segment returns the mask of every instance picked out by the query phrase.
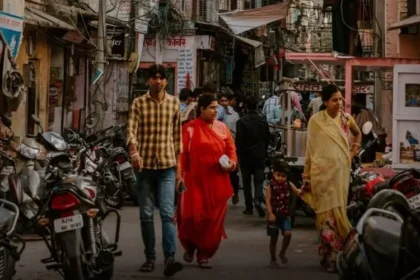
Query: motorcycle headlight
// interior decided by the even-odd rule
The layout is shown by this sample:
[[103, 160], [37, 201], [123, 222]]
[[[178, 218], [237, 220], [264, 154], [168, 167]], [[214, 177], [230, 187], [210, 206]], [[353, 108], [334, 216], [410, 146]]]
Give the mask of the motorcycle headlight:
[[67, 148], [67, 144], [64, 140], [57, 137], [53, 135], [51, 135], [51, 142], [57, 150], [62, 151], [66, 150]]
[[22, 143], [22, 144], [19, 145], [18, 150], [21, 155], [26, 158], [31, 159], [35, 159], [38, 155], [40, 152], [40, 150], [36, 148], [30, 147]]

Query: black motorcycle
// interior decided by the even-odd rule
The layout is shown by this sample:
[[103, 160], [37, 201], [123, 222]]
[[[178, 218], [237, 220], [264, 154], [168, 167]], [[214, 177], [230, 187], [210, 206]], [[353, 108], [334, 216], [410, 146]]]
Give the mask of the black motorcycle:
[[[123, 254], [118, 249], [117, 245], [119, 237], [120, 223], [120, 214], [115, 210], [107, 210], [103, 202], [102, 191], [88, 178], [73, 173], [73, 166], [67, 153], [56, 155], [49, 160], [45, 178], [49, 194], [40, 218], [39, 224], [44, 227], [43, 238], [51, 254], [50, 258], [41, 261], [45, 264], [49, 264], [46, 269], [58, 271], [67, 280], [112, 279], [114, 270], [114, 258]], [[111, 213], [117, 216], [115, 243], [111, 243], [102, 228], [103, 222]]]
[[[401, 280], [403, 279], [412, 280], [420, 278], [420, 244], [418, 234], [420, 231], [420, 212], [410, 208], [403, 194], [399, 193], [398, 191], [385, 189], [378, 193], [371, 201], [368, 209], [359, 221], [356, 228], [350, 233], [345, 242], [344, 248], [337, 258], [337, 268], [342, 280], [357, 280], [361, 279], [368, 280]], [[376, 205], [386, 205], [386, 209], [376, 208]]]
[[15, 266], [16, 266], [16, 262], [20, 260], [20, 257], [25, 248], [25, 242], [21, 238], [16, 235], [15, 230], [16, 226], [19, 216], [19, 209], [17, 205], [6, 200], [0, 199], [0, 279], [11, 280], [14, 275], [16, 271]]

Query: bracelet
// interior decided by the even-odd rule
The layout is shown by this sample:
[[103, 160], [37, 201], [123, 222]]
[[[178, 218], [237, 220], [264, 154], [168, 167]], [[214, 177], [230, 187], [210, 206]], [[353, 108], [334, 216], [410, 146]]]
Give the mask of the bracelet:
[[359, 143], [353, 143], [352, 146], [362, 147], [361, 146], [361, 144]]

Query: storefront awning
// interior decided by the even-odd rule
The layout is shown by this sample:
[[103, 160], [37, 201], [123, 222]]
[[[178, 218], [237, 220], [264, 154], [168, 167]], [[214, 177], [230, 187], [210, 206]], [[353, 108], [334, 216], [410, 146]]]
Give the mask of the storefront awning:
[[262, 42], [261, 42], [243, 37], [236, 35], [235, 38], [240, 41], [250, 46], [254, 49], [254, 67], [256, 67], [256, 68], [264, 64], [265, 64], [266, 61], [264, 51]]
[[259, 8], [240, 11], [231, 12], [219, 14], [220, 18], [228, 25], [232, 32], [237, 35], [250, 30], [270, 23], [276, 21], [283, 19], [287, 16], [288, 3], [287, 2], [283, 3], [280, 3]]
[[26, 7], [25, 6], [24, 18], [24, 22], [28, 24], [45, 27], [50, 28], [54, 28], [68, 30], [76, 30], [78, 29], [74, 26], [69, 24], [49, 14], [34, 8]]
[[408, 27], [413, 25], [420, 24], [420, 15], [415, 15], [393, 24], [388, 28], [388, 30], [392, 30], [399, 29], [404, 27]]

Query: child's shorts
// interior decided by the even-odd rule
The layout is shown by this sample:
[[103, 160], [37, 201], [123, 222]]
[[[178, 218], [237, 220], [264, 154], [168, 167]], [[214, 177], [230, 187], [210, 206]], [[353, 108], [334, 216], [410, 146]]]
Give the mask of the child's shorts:
[[276, 221], [273, 223], [268, 222], [267, 225], [267, 236], [273, 237], [274, 236], [278, 236], [281, 229], [282, 234], [287, 231], [291, 231], [292, 229], [290, 216], [283, 217], [277, 216], [276, 217]]

